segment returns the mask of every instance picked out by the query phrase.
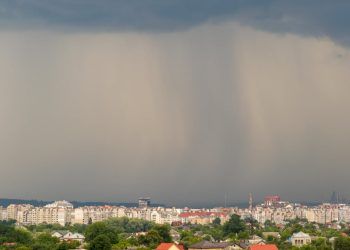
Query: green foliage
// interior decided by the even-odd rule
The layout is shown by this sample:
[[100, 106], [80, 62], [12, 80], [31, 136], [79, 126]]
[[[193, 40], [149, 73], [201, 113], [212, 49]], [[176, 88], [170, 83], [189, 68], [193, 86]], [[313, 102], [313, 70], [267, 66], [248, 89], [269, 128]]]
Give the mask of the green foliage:
[[131, 246], [129, 242], [126, 240], [120, 240], [117, 244], [113, 245], [112, 249], [126, 249], [130, 246]]
[[[58, 239], [51, 236], [52, 232], [58, 230], [68, 230], [74, 232], [85, 233], [87, 244], [86, 248], [100, 250], [124, 250], [131, 247], [140, 248], [137, 250], [148, 250], [155, 249], [160, 242], [172, 242], [170, 231], [170, 225], [157, 225], [151, 222], [142, 220], [123, 218], [116, 218], [101, 222], [97, 222], [90, 225], [70, 225], [62, 226], [57, 224], [53, 225], [42, 224], [25, 228], [16, 228], [13, 222], [0, 223], [0, 246], [0, 250], [16, 249], [21, 250], [62, 250], [75, 249], [81, 244], [78, 242], [59, 242]], [[258, 222], [249, 218], [242, 220], [238, 215], [234, 215], [223, 225], [221, 225], [219, 219], [213, 221], [213, 223], [205, 225], [191, 224], [175, 228], [180, 234], [180, 242], [187, 247], [204, 239], [219, 241], [229, 239], [236, 242], [240, 240], [247, 239], [254, 234], [261, 236], [263, 231], [271, 231], [280, 232], [281, 239], [270, 236], [265, 240], [269, 243], [277, 245], [280, 250], [329, 250], [333, 248], [327, 239], [332, 237], [338, 237], [334, 244], [334, 250], [350, 250], [350, 239], [345, 237], [341, 237], [341, 232], [350, 232], [348, 229], [343, 226], [342, 230], [329, 229], [328, 227], [314, 223], [309, 223], [304, 220], [297, 219], [289, 221], [283, 229], [279, 229], [274, 223], [268, 221], [261, 227]], [[286, 241], [292, 234], [301, 231], [320, 237], [309, 245], [299, 248], [293, 247], [290, 243]], [[15, 242], [17, 246], [9, 247], [1, 246], [5, 242]], [[138, 237], [132, 234], [138, 232], [148, 232]]]
[[43, 223], [45, 224], [34, 225], [30, 225], [26, 227], [29, 231], [34, 233], [41, 232], [45, 232], [49, 233], [53, 231], [56, 231], [65, 230], [73, 232], [84, 233], [85, 229], [86, 229], [87, 225], [81, 224], [76, 224], [72, 225], [62, 226], [59, 224], [49, 224]]
[[5, 222], [4, 223], [0, 223], [0, 244], [4, 243], [5, 242], [14, 242], [25, 245], [26, 244], [30, 244], [32, 241], [32, 237], [30, 233], [22, 229], [17, 229], [15, 228], [13, 223], [9, 223]]
[[223, 232], [225, 236], [234, 235], [232, 234], [237, 234], [242, 231], [244, 231], [246, 228], [244, 222], [239, 218], [241, 217], [235, 214], [231, 216], [231, 217], [223, 226]]
[[322, 230], [321, 235], [321, 236], [329, 238], [334, 237], [340, 237], [341, 235], [340, 231], [333, 229], [327, 229], [329, 228]]
[[60, 243], [56, 249], [57, 250], [66, 250], [73, 249], [71, 248], [70, 248], [69, 244], [67, 242], [64, 242]]
[[106, 223], [108, 226], [117, 232], [121, 233], [122, 232], [128, 233], [145, 232], [150, 230], [154, 225], [154, 223], [148, 221], [137, 219], [130, 219], [126, 217], [122, 217], [124, 218], [115, 218], [107, 220]]
[[350, 250], [350, 238], [342, 237], [337, 237], [335, 240], [334, 245], [334, 249], [337, 250]]
[[39, 234], [37, 238], [35, 240], [36, 242], [46, 244], [51, 244], [53, 245], [59, 243], [59, 239], [50, 235], [49, 233], [41, 233], [43, 234]]
[[91, 242], [92, 241], [97, 237], [101, 235], [103, 235], [109, 238], [110, 243], [114, 244], [117, 243], [117, 235], [118, 233], [115, 228], [114, 228], [110, 226], [105, 222], [97, 222], [88, 226], [85, 233], [85, 238], [87, 242]]
[[26, 246], [20, 246], [15, 249], [17, 250], [31, 250], [31, 248]]
[[266, 220], [264, 224], [264, 232], [278, 232], [279, 230], [280, 229], [276, 226], [277, 225], [269, 220]]
[[324, 238], [319, 238], [317, 239], [313, 241], [312, 240], [311, 246], [315, 247], [316, 250], [331, 250], [332, 248], [329, 242]]
[[171, 228], [169, 224], [166, 224], [162, 225], [154, 225], [152, 228], [152, 230], [156, 231], [159, 235], [161, 238], [161, 242], [165, 242], [168, 243], [172, 242], [172, 238], [170, 234], [170, 230]]
[[103, 235], [99, 235], [92, 240], [89, 246], [89, 250], [110, 250], [112, 249], [112, 245], [110, 239], [110, 238], [105, 235], [101, 234]]
[[148, 246], [153, 249], [160, 243], [162, 242], [162, 238], [156, 230], [151, 230], [145, 235], [141, 235], [139, 238], [139, 244], [142, 245]]
[[62, 242], [57, 246], [56, 250], [64, 250], [75, 249], [79, 247], [80, 245], [81, 244], [77, 241], [74, 241], [70, 242]]
[[32, 245], [32, 249], [35, 250], [50, 250], [55, 249], [54, 246], [45, 244], [43, 243], [35, 243]]
[[246, 231], [240, 231], [238, 234], [238, 239], [249, 239], [249, 233]]
[[202, 238], [198, 236], [194, 236], [193, 232], [191, 231], [185, 230], [180, 233], [180, 239], [181, 243], [187, 247], [191, 245], [199, 242], [202, 241]]
[[222, 227], [217, 227], [210, 229], [207, 233], [212, 236], [215, 241], [218, 241], [223, 240], [223, 232]]
[[221, 224], [221, 220], [218, 216], [217, 218], [215, 218], [212, 222], [213, 225], [220, 225]]
[[59, 243], [59, 239], [55, 237], [53, 237], [48, 233], [40, 233], [35, 240], [33, 245], [32, 246], [33, 250], [49, 250], [55, 249], [58, 243]]

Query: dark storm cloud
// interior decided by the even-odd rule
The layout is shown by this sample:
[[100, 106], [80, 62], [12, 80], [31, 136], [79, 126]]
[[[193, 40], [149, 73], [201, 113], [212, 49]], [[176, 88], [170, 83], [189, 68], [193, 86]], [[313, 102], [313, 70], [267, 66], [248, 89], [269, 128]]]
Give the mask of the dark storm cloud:
[[246, 200], [248, 192], [253, 192], [255, 198], [260, 199], [267, 194], [280, 193], [283, 198], [295, 200], [324, 199], [335, 188], [349, 197], [348, 172], [350, 140], [348, 130], [350, 126], [349, 109], [350, 54], [348, 47], [342, 47], [332, 41], [346, 44], [348, 40], [348, 1], [216, 1], [132, 1], [40, 1], [0, 1], [0, 139], [1, 196], [22, 198], [131, 201], [145, 194], [162, 203], [181, 205], [206, 204], [222, 204], [226, 192], [230, 201]]
[[99, 30], [107, 30], [170, 31], [190, 28], [205, 22], [216, 22], [226, 20], [233, 20], [262, 29], [274, 32], [286, 33], [290, 32], [310, 36], [327, 36], [343, 44], [349, 44], [350, 38], [348, 25], [350, 21], [350, 2], [345, 0], [335, 0], [331, 1], [323, 0], [296, 0], [292, 1], [282, 0], [141, 0], [73, 0], [50, 1], [38, 0], [5, 0], [0, 2], [0, 19], [3, 26], [32, 27], [56, 27], [76, 29]]
[[270, 193], [280, 193], [284, 198], [296, 200], [321, 199], [334, 188], [348, 196], [348, 169], [350, 141], [347, 133], [350, 122], [347, 113], [350, 107], [349, 97], [350, 61], [349, 51], [325, 39], [307, 38], [293, 35], [281, 36], [229, 23], [218, 25], [203, 25], [187, 31], [166, 33], [108, 32], [93, 33], [89, 32], [69, 33], [42, 31], [0, 32], [0, 70], [1, 74], [0, 93], [0, 164], [1, 174], [0, 189], [3, 196], [21, 198], [130, 201], [147, 194], [161, 203], [181, 205], [222, 204], [225, 192], [231, 201], [245, 200], [250, 191], [257, 200]]

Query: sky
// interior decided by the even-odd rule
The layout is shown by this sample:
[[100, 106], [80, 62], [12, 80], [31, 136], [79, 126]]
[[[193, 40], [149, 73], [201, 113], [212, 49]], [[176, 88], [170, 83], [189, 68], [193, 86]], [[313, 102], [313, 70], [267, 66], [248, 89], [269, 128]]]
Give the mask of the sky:
[[196, 206], [223, 205], [226, 193], [229, 203], [247, 201], [250, 192], [257, 201], [270, 194], [279, 194], [284, 200], [305, 201], [328, 201], [334, 189], [350, 200], [348, 176], [350, 175], [350, 118], [348, 114], [350, 107], [350, 2], [345, 0], [296, 0], [292, 1], [276, 0], [94, 0], [67, 0], [55, 1], [33, 0], [2, 0], [0, 7], [0, 197], [55, 200], [59, 199], [128, 202], [136, 201], [139, 196], [150, 196], [153, 201], [171, 206]]

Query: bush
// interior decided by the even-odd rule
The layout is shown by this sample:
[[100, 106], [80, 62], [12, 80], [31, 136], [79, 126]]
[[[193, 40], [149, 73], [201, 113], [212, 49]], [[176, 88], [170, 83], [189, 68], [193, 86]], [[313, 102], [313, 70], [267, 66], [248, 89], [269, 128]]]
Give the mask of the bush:
[[99, 235], [91, 241], [89, 248], [91, 250], [110, 250], [112, 249], [112, 245], [110, 239], [105, 235]]

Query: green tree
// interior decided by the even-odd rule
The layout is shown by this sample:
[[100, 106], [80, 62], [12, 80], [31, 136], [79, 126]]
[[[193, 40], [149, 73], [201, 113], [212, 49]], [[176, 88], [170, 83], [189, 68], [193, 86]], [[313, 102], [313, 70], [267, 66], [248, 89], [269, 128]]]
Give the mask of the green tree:
[[334, 245], [334, 249], [337, 250], [350, 250], [350, 238], [341, 237], [337, 237], [335, 240]]
[[39, 243], [51, 245], [54, 245], [59, 243], [59, 239], [50, 235], [49, 233], [43, 233], [39, 235], [38, 236], [35, 240], [38, 244]]
[[58, 246], [56, 250], [64, 250], [75, 249], [79, 247], [80, 243], [77, 241], [72, 241], [70, 242], [61, 242]]
[[151, 229], [157, 232], [161, 238], [161, 242], [165, 242], [168, 243], [172, 242], [172, 238], [170, 234], [171, 226], [167, 224], [163, 224], [165, 225], [156, 225]]
[[27, 246], [20, 246], [15, 249], [17, 250], [30, 250], [33, 249]]
[[216, 228], [212, 228], [208, 233], [209, 234], [213, 237], [215, 241], [219, 241], [223, 239], [223, 232], [221, 227], [214, 227]]
[[34, 243], [32, 246], [32, 249], [35, 250], [50, 250], [55, 249], [55, 246], [43, 243], [42, 243], [36, 242], [38, 243]]
[[32, 239], [32, 238], [31, 234], [27, 231], [22, 229], [15, 229], [14, 224], [9, 222], [1, 222], [0, 225], [0, 244], [4, 243], [5, 242], [14, 242], [22, 244], [27, 244], [31, 243]]
[[161, 242], [162, 242], [162, 238], [156, 230], [151, 230], [145, 235], [141, 235], [139, 238], [139, 243], [140, 245], [144, 245], [149, 247], [153, 249]]
[[110, 239], [110, 238], [105, 235], [101, 234], [102, 235], [99, 235], [92, 240], [89, 246], [89, 250], [110, 250], [112, 249], [112, 245]]
[[154, 223], [148, 221], [137, 219], [130, 219], [126, 217], [122, 217], [124, 218], [115, 218], [107, 220], [106, 223], [108, 226], [119, 232], [132, 233], [149, 231], [154, 225]]
[[249, 239], [249, 233], [246, 231], [240, 231], [238, 234], [238, 239]]
[[199, 242], [203, 240], [201, 237], [197, 236], [195, 236], [193, 232], [189, 230], [185, 230], [180, 232], [180, 242], [187, 248], [191, 245]]
[[63, 242], [59, 244], [56, 250], [67, 250], [71, 249], [68, 243], [67, 242]]
[[244, 222], [242, 221], [238, 215], [234, 214], [235, 215], [232, 215], [230, 219], [223, 225], [223, 231], [225, 236], [226, 236], [239, 233], [240, 232], [246, 230]]
[[88, 226], [85, 232], [85, 237], [87, 242], [90, 242], [100, 235], [104, 235], [108, 237], [110, 241], [110, 243], [114, 244], [117, 243], [117, 231], [110, 227], [108, 227], [106, 222], [97, 222]]
[[113, 249], [126, 249], [130, 246], [131, 246], [129, 242], [127, 240], [123, 239], [124, 240], [121, 240], [116, 244], [113, 246]]
[[315, 247], [315, 249], [320, 250], [330, 250], [332, 249], [330, 244], [327, 242], [326, 238], [319, 238], [317, 239], [313, 241], [312, 241], [311, 245]]
[[221, 220], [218, 216], [217, 218], [215, 218], [212, 222], [213, 225], [220, 225], [221, 224]]

